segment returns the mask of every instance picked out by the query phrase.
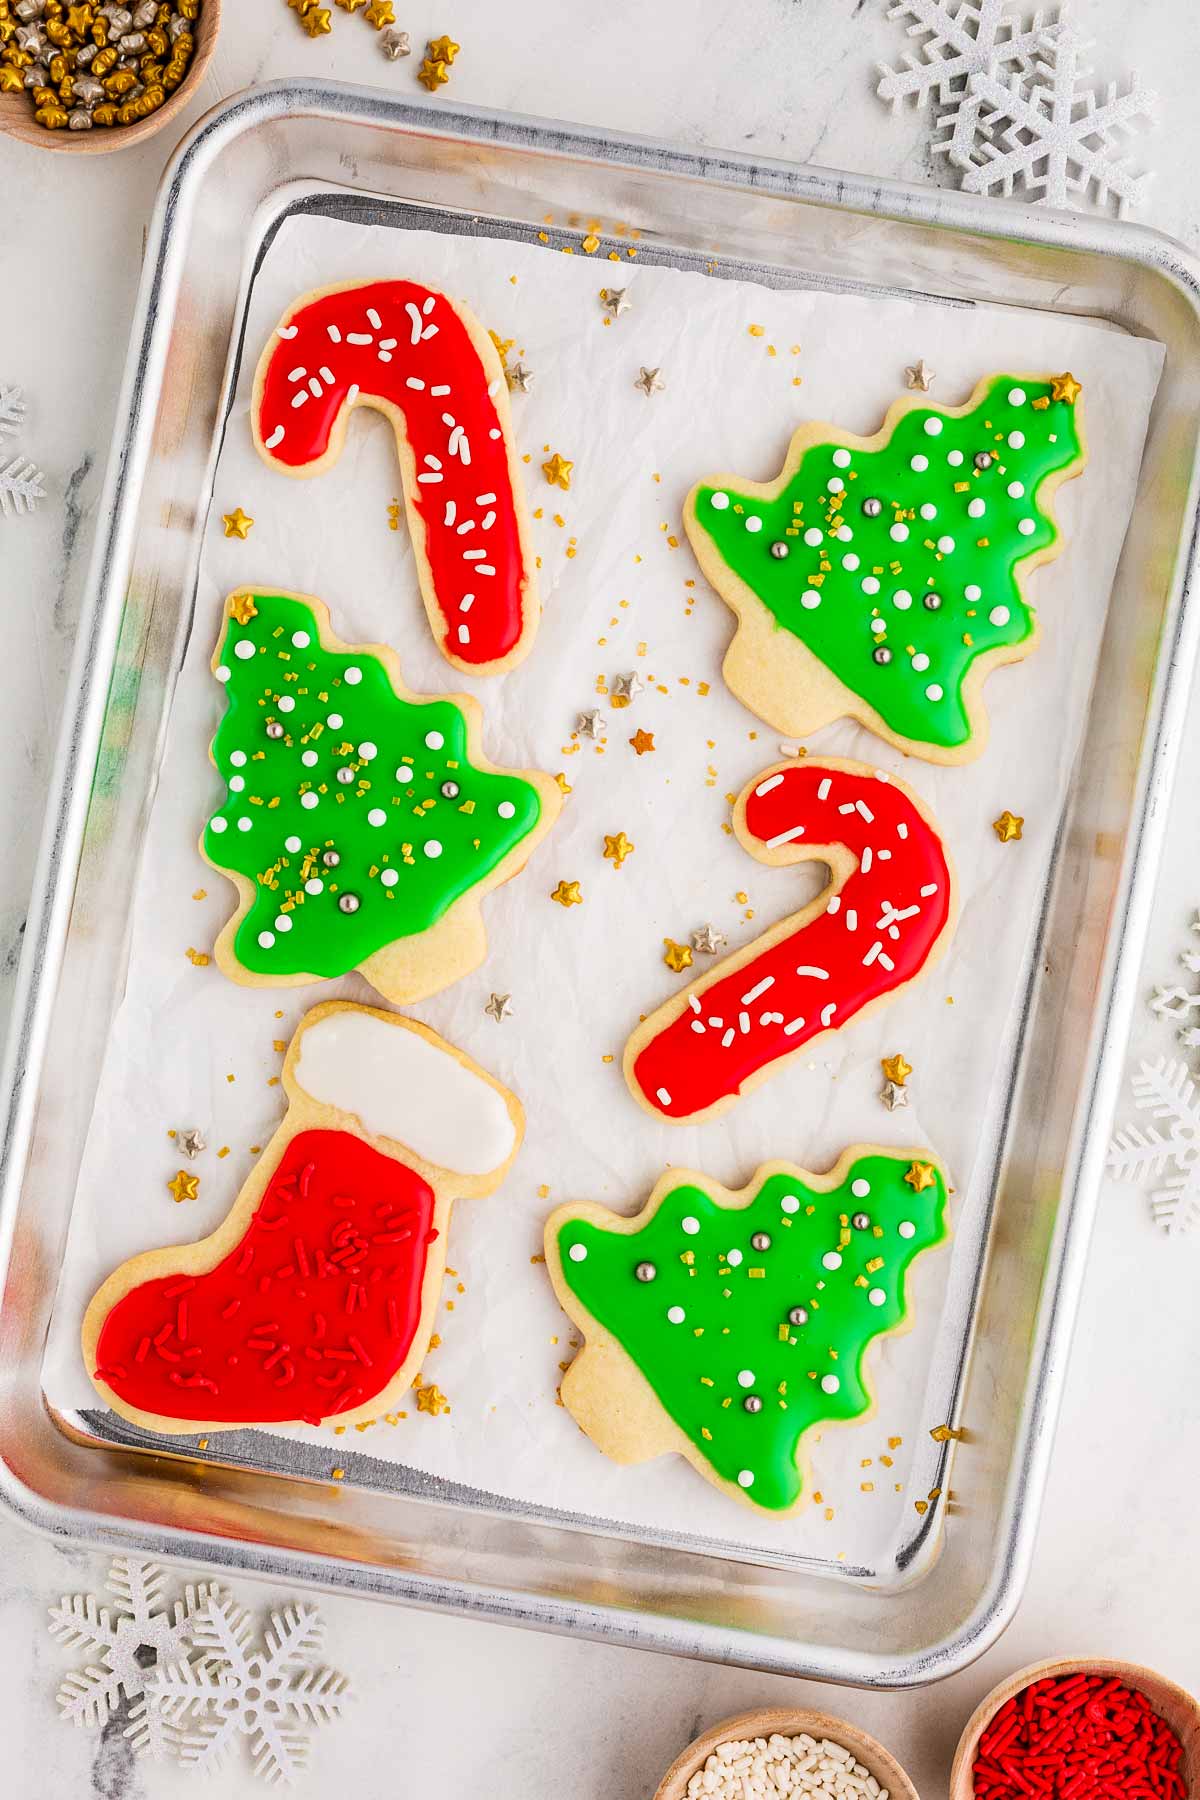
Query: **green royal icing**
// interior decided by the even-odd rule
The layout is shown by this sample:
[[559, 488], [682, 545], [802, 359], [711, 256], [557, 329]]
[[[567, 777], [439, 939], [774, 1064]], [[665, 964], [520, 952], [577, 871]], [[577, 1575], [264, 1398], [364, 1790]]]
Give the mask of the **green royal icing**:
[[[972, 725], [963, 697], [963, 682], [974, 660], [1001, 646], [1021, 645], [1033, 632], [1033, 611], [1022, 600], [1014, 571], [1019, 561], [1055, 542], [1057, 531], [1035, 501], [1045, 476], [1074, 462], [1081, 452], [1074, 405], [1064, 400], [1034, 407], [1051, 393], [1051, 383], [1001, 376], [992, 381], [981, 404], [959, 418], [918, 407], [899, 418], [885, 448], [869, 451], [817, 444], [807, 450], [792, 478], [774, 501], [702, 484], [696, 492], [695, 519], [725, 561], [774, 616], [900, 737], [950, 748], [968, 741]], [[882, 512], [873, 519], [862, 512], [867, 498], [882, 501]], [[974, 458], [983, 452], [993, 457], [990, 468], [977, 469]], [[771, 554], [775, 542], [787, 544], [787, 558]], [[908, 532], [899, 542], [892, 527]]]
[[[295, 598], [255, 593], [256, 614], [245, 623], [229, 618], [217, 675], [226, 685], [228, 708], [213, 742], [214, 760], [230, 791], [204, 832], [204, 850], [213, 863], [255, 882], [255, 900], [235, 933], [235, 951], [244, 968], [259, 974], [340, 976], [394, 940], [427, 931], [467, 890], [487, 876], [539, 821], [540, 801], [536, 789], [520, 777], [477, 770], [467, 759], [467, 729], [462, 711], [449, 699], [420, 704], [398, 697], [382, 661], [364, 651], [324, 649], [312, 608]], [[341, 910], [346, 895], [358, 899], [357, 911]], [[353, 780], [338, 782], [338, 770], [353, 770]], [[332, 868], [322, 860], [331, 851], [339, 859]]]
[[[777, 1511], [794, 1505], [802, 1490], [796, 1452], [802, 1435], [820, 1421], [848, 1420], [866, 1411], [871, 1401], [861, 1371], [867, 1343], [903, 1321], [905, 1273], [917, 1254], [944, 1238], [945, 1185], [939, 1170], [933, 1185], [918, 1193], [903, 1179], [913, 1160], [877, 1154], [859, 1157], [840, 1186], [823, 1193], [791, 1174], [772, 1175], [744, 1209], [721, 1208], [702, 1188], [689, 1184], [670, 1190], [647, 1223], [635, 1233], [617, 1232], [577, 1218], [559, 1228], [558, 1243], [563, 1280], [591, 1315], [622, 1345], [673, 1420], [722, 1479], [740, 1486], [756, 1505]], [[799, 1306], [808, 1312], [808, 1323], [789, 1323], [789, 1312]], [[656, 1270], [651, 1280], [639, 1279], [635, 1270], [645, 1262]], [[751, 1239], [763, 1232], [771, 1246], [756, 1251]], [[751, 1395], [762, 1399], [761, 1411], [746, 1411]], [[855, 1228], [853, 1215], [866, 1213], [871, 1224]]]

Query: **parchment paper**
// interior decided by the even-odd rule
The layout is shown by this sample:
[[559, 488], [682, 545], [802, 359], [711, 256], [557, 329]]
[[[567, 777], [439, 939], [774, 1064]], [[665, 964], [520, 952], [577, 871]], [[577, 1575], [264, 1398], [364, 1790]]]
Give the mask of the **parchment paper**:
[[[115, 1021], [84, 1158], [44, 1382], [50, 1400], [68, 1409], [97, 1403], [77, 1350], [81, 1310], [103, 1275], [134, 1251], [202, 1236], [223, 1217], [282, 1109], [275, 1044], [319, 997], [375, 998], [359, 979], [279, 992], [241, 989], [185, 954], [208, 948], [233, 905], [233, 886], [201, 861], [195, 843], [220, 790], [206, 753], [223, 701], [208, 666], [224, 593], [243, 582], [293, 588], [325, 599], [342, 638], [391, 642], [418, 692], [474, 691], [486, 707], [485, 748], [496, 762], [565, 771], [573, 790], [557, 827], [523, 873], [484, 904], [491, 953], [481, 970], [414, 1011], [517, 1090], [527, 1110], [526, 1144], [502, 1191], [455, 1211], [438, 1345], [424, 1367], [450, 1398], [451, 1411], [348, 1432], [282, 1433], [394, 1460], [512, 1499], [758, 1550], [871, 1563], [912, 1518], [907, 1459], [930, 1425], [924, 1392], [954, 1243], [916, 1264], [914, 1330], [871, 1351], [876, 1414], [812, 1445], [819, 1503], [786, 1521], [761, 1517], [713, 1490], [676, 1458], [622, 1470], [601, 1457], [556, 1402], [556, 1385], [576, 1343], [539, 1260], [542, 1222], [553, 1204], [582, 1196], [635, 1212], [666, 1165], [697, 1167], [736, 1187], [763, 1161], [782, 1156], [820, 1170], [854, 1141], [931, 1146], [951, 1172], [956, 1220], [978, 1192], [980, 1130], [1004, 1091], [1012, 1013], [1091, 687], [1112, 577], [1127, 522], [1162, 348], [1086, 322], [1003, 309], [798, 293], [479, 239], [295, 217], [279, 232], [256, 279], [238, 393], [217, 470], [197, 604], [145, 837], [124, 1002]], [[985, 688], [993, 735], [983, 758], [963, 768], [929, 768], [844, 723], [820, 733], [810, 747], [902, 772], [939, 816], [962, 882], [958, 935], [934, 976], [762, 1086], [716, 1126], [670, 1128], [635, 1107], [619, 1071], [627, 1032], [682, 981], [662, 965], [662, 944], [711, 919], [737, 947], [819, 890], [821, 871], [766, 872], [725, 831], [732, 795], [779, 754], [778, 740], [724, 689], [718, 668], [734, 619], [698, 575], [678, 520], [691, 481], [717, 469], [765, 480], [778, 472], [792, 429], [812, 417], [871, 433], [920, 355], [938, 372], [931, 398], [958, 405], [984, 373], [1072, 370], [1083, 381], [1091, 464], [1057, 499], [1065, 553], [1029, 578], [1044, 638], [1028, 662], [993, 674]], [[463, 681], [433, 647], [403, 530], [390, 530], [387, 508], [399, 490], [389, 427], [360, 412], [339, 466], [312, 483], [293, 482], [261, 465], [251, 446], [247, 409], [254, 362], [279, 313], [301, 291], [342, 279], [405, 274], [459, 294], [536, 372], [531, 391], [513, 396], [546, 610], [532, 657], [497, 681]], [[207, 1133], [198, 1201], [175, 1206], [164, 1185], [180, 1163], [166, 1130], [197, 1124]], [[880, 1056], [900, 1049], [915, 1066], [909, 1109], [889, 1114], [879, 1101]], [[648, 685], [632, 707], [615, 711], [602, 692], [614, 673], [634, 668]], [[597, 704], [609, 719], [606, 744], [572, 739], [576, 713]], [[569, 493], [545, 485], [539, 463], [556, 449], [576, 464]], [[1022, 842], [999, 844], [989, 823], [1005, 806], [1026, 818]], [[597, 297], [602, 285], [626, 285], [633, 309], [609, 324]], [[637, 848], [621, 870], [602, 859], [602, 835], [624, 830]], [[247, 541], [224, 539], [220, 515], [240, 505], [256, 522]], [[560, 877], [580, 880], [585, 904], [566, 912], [547, 898]], [[514, 1016], [498, 1026], [482, 1010], [490, 990], [512, 991]], [[661, 366], [666, 389], [649, 399], [633, 387], [640, 365]], [[656, 751], [639, 759], [626, 742], [638, 726], [654, 732]]]

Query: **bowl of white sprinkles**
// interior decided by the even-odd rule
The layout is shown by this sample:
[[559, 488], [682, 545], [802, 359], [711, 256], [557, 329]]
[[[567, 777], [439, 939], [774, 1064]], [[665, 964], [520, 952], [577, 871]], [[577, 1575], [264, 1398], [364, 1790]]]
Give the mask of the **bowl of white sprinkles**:
[[847, 1722], [824, 1713], [777, 1708], [745, 1713], [712, 1728], [689, 1745], [663, 1777], [653, 1800], [920, 1800], [916, 1788], [893, 1756], [868, 1734]]

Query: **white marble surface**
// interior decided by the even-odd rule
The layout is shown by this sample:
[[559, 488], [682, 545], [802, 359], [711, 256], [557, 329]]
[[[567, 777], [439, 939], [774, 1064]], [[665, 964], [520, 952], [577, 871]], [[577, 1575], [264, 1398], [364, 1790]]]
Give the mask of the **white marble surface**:
[[[331, 1598], [330, 1658], [352, 1674], [360, 1699], [349, 1721], [320, 1735], [305, 1792], [341, 1787], [368, 1800], [429, 1793], [520, 1800], [639, 1800], [693, 1730], [758, 1701], [828, 1704], [878, 1732], [903, 1759], [926, 1797], [944, 1795], [951, 1747], [975, 1699], [1015, 1665], [1042, 1655], [1091, 1649], [1142, 1659], [1200, 1689], [1194, 1483], [1200, 1475], [1200, 1402], [1194, 1372], [1200, 1337], [1195, 1301], [1200, 1239], [1170, 1244], [1151, 1229], [1138, 1198], [1112, 1188], [1102, 1206], [1033, 1575], [1017, 1619], [1001, 1642], [966, 1674], [921, 1694], [882, 1696], [824, 1690], [750, 1674]], [[53, 741], [91, 539], [146, 220], [168, 141], [105, 158], [65, 160], [0, 139], [0, 376], [25, 383], [31, 404], [23, 445], [49, 473], [53, 496], [33, 520], [0, 521], [0, 600], [10, 627], [8, 722], [21, 779], [0, 792], [0, 1005], [11, 990]], [[917, 180], [947, 179], [928, 155], [925, 117], [891, 118], [873, 97], [874, 61], [897, 58], [905, 39], [877, 0], [663, 0], [654, 8], [624, 0], [589, 9], [522, 0], [502, 11], [484, 0], [412, 1], [399, 17], [416, 42], [448, 28], [463, 44], [452, 91], [463, 100]], [[193, 1791], [196, 1778], [130, 1761], [122, 1744], [58, 1724], [52, 1696], [65, 1659], [43, 1630], [48, 1599], [102, 1581], [103, 1558], [34, 1538], [0, 1516], [0, 1724], [6, 1800], [155, 1799]], [[1076, 17], [1099, 41], [1097, 60], [1105, 80], [1134, 66], [1164, 96], [1163, 123], [1144, 151], [1159, 170], [1145, 220], [1200, 248], [1200, 199], [1192, 176], [1200, 133], [1191, 87], [1200, 75], [1200, 44], [1186, 0], [1131, 9], [1123, 0], [1077, 0]], [[192, 116], [234, 88], [274, 75], [319, 72], [413, 90], [413, 63], [386, 64], [363, 22], [335, 14], [335, 34], [310, 43], [279, 0], [226, 0], [226, 30]], [[1175, 845], [1165, 863], [1146, 982], [1170, 979], [1200, 891], [1192, 781], [1174, 802]], [[1171, 1050], [1170, 1032], [1140, 1015], [1136, 1048]], [[246, 1768], [222, 1777], [222, 1796], [257, 1791]], [[1200, 707], [1192, 708], [1190, 768], [1200, 748]], [[242, 1580], [242, 1597], [260, 1604], [270, 1592]]]

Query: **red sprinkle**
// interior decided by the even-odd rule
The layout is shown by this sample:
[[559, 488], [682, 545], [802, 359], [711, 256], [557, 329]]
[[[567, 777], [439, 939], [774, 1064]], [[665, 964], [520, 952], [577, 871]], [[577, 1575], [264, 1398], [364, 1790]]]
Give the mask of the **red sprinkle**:
[[975, 1800], [1189, 1800], [1181, 1769], [1183, 1750], [1176, 1733], [1154, 1711], [1145, 1695], [1113, 1678], [1079, 1673], [1037, 1680], [1000, 1708], [980, 1737], [973, 1773]]

